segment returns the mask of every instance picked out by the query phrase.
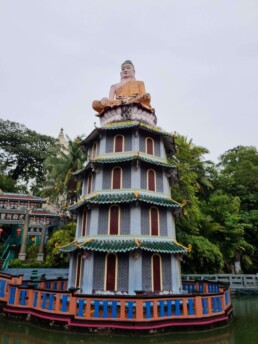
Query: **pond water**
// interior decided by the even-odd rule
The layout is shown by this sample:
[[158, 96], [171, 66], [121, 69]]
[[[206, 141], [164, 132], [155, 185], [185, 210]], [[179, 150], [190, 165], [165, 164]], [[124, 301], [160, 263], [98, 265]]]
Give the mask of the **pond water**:
[[163, 335], [135, 336], [130, 335], [124, 336], [120, 336], [116, 335], [108, 336], [86, 335], [82, 333], [79, 334], [62, 331], [57, 331], [39, 328], [25, 323], [19, 323], [0, 319], [0, 344], [76, 344], [83, 343], [94, 344], [107, 344], [111, 343], [118, 344], [190, 344], [258, 344], [258, 297], [245, 297], [233, 298], [234, 312], [234, 320], [229, 326], [204, 332], [192, 333], [176, 333]]

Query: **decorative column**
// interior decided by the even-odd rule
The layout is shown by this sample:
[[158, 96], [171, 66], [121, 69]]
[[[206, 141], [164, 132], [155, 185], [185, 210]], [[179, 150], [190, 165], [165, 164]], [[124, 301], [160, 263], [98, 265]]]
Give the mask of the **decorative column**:
[[29, 209], [30, 210], [26, 210], [25, 221], [23, 230], [22, 239], [21, 247], [20, 252], [18, 256], [19, 259], [23, 261], [25, 261], [26, 255], [27, 238], [29, 225], [29, 221], [31, 210]]
[[48, 225], [44, 224], [41, 231], [41, 237], [39, 249], [37, 257], [37, 261], [38, 261], [42, 262], [44, 259], [44, 245], [45, 237], [47, 226]]

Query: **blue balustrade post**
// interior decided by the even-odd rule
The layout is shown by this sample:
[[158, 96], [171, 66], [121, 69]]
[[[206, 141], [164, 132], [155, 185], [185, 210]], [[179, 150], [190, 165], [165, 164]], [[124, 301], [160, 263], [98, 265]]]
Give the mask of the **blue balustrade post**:
[[111, 314], [112, 318], [117, 318], [117, 306], [118, 302], [116, 301], [112, 301], [112, 316]]
[[1, 280], [0, 283], [0, 297], [4, 297], [4, 293], [6, 282], [5, 280]]
[[146, 318], [151, 318], [151, 302], [150, 301], [146, 301], [145, 303], [146, 309]]
[[203, 310], [203, 314], [208, 314], [207, 299], [208, 298], [203, 298], [202, 301]]
[[133, 319], [133, 310], [134, 302], [130, 301], [128, 301], [128, 319]]
[[172, 316], [172, 300], [168, 300], [167, 303], [167, 316]]
[[27, 293], [27, 290], [21, 290], [20, 295], [21, 298], [20, 303], [21, 306], [25, 306]]
[[218, 297], [217, 302], [218, 300], [218, 312], [222, 312], [222, 304], [221, 297]]
[[37, 291], [34, 291], [33, 306], [33, 307], [37, 307], [38, 293]]
[[160, 307], [160, 317], [164, 317], [165, 316], [164, 301], [165, 300], [161, 300], [159, 303]]
[[14, 304], [15, 298], [16, 288], [14, 287], [10, 287], [9, 302], [9, 304], [12, 304], [10, 305]]
[[45, 292], [43, 292], [42, 304], [41, 308], [43, 309], [47, 308], [46, 307], [47, 293]]
[[53, 310], [53, 303], [55, 295], [56, 294], [50, 294], [49, 297], [49, 305], [48, 309], [51, 310]]
[[175, 300], [175, 314], [176, 316], [180, 316], [181, 315], [180, 304], [180, 300]]
[[103, 318], [108, 318], [108, 302], [109, 301], [105, 300], [103, 302]]
[[228, 305], [229, 301], [228, 292], [226, 292], [225, 295], [225, 301], [226, 307]]
[[78, 313], [77, 315], [81, 317], [85, 316], [84, 315], [84, 300], [80, 299], [78, 301], [78, 306], [79, 304], [78, 309]]
[[188, 299], [188, 315], [192, 315], [190, 316], [194, 315], [194, 310], [193, 306], [194, 304], [194, 300], [192, 299]]
[[61, 296], [62, 304], [61, 311], [63, 312], [67, 312], [68, 295], [65, 294]]
[[213, 297], [212, 300], [212, 307], [213, 313], [216, 313], [216, 297]]
[[99, 316], [99, 309], [100, 301], [96, 300], [94, 302], [94, 312], [93, 316], [96, 318], [100, 317]]

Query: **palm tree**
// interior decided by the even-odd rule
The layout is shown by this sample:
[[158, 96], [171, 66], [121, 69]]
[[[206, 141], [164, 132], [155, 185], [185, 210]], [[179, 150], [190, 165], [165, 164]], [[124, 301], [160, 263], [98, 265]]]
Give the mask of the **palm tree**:
[[72, 140], [67, 136], [67, 145], [66, 147], [58, 145], [58, 150], [54, 147], [49, 151], [49, 155], [44, 162], [44, 164], [48, 172], [45, 185], [41, 195], [49, 198], [51, 202], [53, 202], [59, 210], [64, 209], [69, 204], [71, 204], [77, 201], [80, 191], [81, 185], [81, 181], [74, 177], [73, 173], [83, 168], [83, 164], [86, 162], [86, 157], [79, 144], [83, 138], [79, 136]]

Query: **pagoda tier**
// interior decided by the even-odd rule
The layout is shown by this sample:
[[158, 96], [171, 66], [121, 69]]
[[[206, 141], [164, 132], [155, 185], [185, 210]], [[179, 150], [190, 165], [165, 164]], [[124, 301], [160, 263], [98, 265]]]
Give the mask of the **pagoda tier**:
[[87, 152], [88, 160], [84, 168], [74, 174], [83, 181], [81, 199], [67, 210], [77, 214], [77, 225], [75, 241], [61, 248], [61, 252], [70, 252], [69, 286], [79, 288], [83, 293], [106, 292], [125, 292], [132, 296], [137, 289], [152, 292], [168, 291], [177, 293], [181, 290], [180, 273], [180, 255], [186, 253], [188, 249], [176, 242], [175, 217], [181, 213], [181, 206], [171, 198], [171, 187], [177, 175], [175, 166], [171, 165], [168, 160], [175, 152], [174, 136], [156, 127], [156, 120], [149, 121], [154, 115], [146, 110], [141, 113], [140, 121], [128, 116], [126, 122], [116, 114], [123, 113], [125, 107], [129, 109], [139, 109], [140, 105], [134, 104], [120, 106], [102, 113], [100, 118], [109, 117], [109, 123], [96, 128], [92, 132], [81, 144], [83, 150]]

